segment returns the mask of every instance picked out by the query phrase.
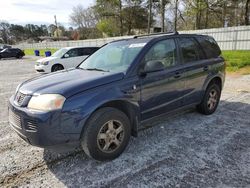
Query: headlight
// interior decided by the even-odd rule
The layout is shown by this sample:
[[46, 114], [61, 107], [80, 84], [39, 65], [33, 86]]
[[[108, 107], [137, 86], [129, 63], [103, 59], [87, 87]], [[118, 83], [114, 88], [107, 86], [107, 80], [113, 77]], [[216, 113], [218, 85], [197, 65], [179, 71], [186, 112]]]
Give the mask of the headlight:
[[53, 110], [60, 109], [62, 108], [65, 101], [65, 97], [61, 96], [63, 95], [55, 94], [41, 94], [43, 95], [34, 96], [33, 95], [28, 104], [28, 108], [36, 110], [47, 111]]
[[41, 62], [41, 65], [48, 65], [49, 63], [49, 61], [45, 61], [47, 62]]

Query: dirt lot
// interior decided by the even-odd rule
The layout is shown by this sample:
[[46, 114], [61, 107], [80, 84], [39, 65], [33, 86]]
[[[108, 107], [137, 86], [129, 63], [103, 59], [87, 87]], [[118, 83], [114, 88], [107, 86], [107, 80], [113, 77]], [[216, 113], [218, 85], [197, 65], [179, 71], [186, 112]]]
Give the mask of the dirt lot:
[[37, 75], [34, 71], [34, 58], [29, 57], [22, 60], [0, 60], [0, 67], [0, 175], [0, 187], [18, 186], [31, 187], [150, 187], [250, 187], [250, 75], [242, 76], [227, 76], [226, 83], [222, 96], [222, 100], [216, 113], [210, 116], [205, 116], [193, 111], [173, 117], [161, 119], [154, 123], [152, 127], [140, 132], [137, 139], [132, 138], [127, 150], [116, 160], [103, 163], [88, 159], [81, 151], [77, 151], [59, 154], [28, 145], [13, 132], [8, 125], [7, 106], [7, 100], [15, 91], [16, 86], [22, 81]]

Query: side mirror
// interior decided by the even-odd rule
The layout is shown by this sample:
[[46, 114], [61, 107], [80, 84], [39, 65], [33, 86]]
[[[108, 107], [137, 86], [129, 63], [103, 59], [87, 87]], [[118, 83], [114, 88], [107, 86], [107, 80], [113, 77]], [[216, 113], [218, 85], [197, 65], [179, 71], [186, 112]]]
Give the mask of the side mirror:
[[69, 54], [66, 53], [63, 57], [65, 58], [69, 58]]
[[145, 74], [146, 73], [161, 71], [165, 69], [165, 68], [162, 62], [155, 60], [151, 61], [146, 62], [144, 69], [141, 73]]

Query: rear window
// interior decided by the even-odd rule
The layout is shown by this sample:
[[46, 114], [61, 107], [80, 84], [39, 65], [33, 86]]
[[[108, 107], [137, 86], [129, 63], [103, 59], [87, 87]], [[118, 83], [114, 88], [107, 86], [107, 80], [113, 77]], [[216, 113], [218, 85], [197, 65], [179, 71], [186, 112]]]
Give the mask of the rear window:
[[215, 40], [211, 37], [207, 36], [201, 36], [197, 37], [197, 39], [200, 44], [203, 48], [206, 54], [207, 58], [215, 58], [219, 56], [220, 56], [221, 52], [221, 51], [218, 45]]

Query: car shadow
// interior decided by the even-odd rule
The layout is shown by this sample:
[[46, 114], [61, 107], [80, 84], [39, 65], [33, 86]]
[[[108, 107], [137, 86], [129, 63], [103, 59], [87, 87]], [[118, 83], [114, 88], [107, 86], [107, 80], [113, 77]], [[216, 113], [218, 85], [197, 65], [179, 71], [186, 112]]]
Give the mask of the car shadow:
[[44, 159], [49, 169], [61, 183], [68, 187], [123, 187], [127, 186], [136, 187], [143, 187], [166, 186], [173, 187], [177, 186], [184, 187], [215, 186], [222, 182], [225, 185], [244, 185], [245, 181], [242, 172], [245, 169], [244, 162], [238, 160], [243, 156], [250, 156], [249, 152], [250, 144], [250, 104], [239, 102], [235, 102], [221, 101], [217, 111], [212, 115], [208, 116], [202, 115], [193, 110], [193, 111], [175, 116], [159, 118], [145, 127], [151, 127], [139, 132], [138, 138], [132, 138], [127, 148], [123, 154], [115, 160], [106, 162], [99, 162], [89, 158], [78, 148], [73, 151], [63, 152], [53, 152], [49, 150], [44, 150]]

